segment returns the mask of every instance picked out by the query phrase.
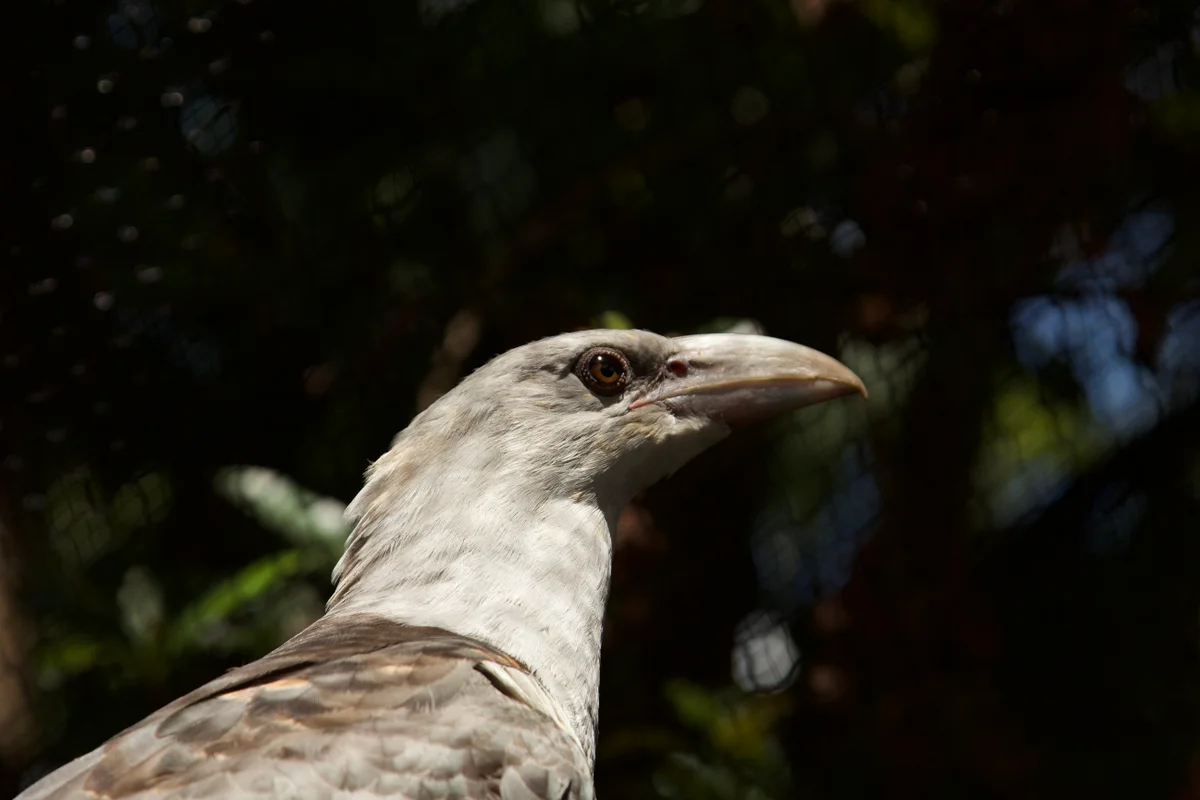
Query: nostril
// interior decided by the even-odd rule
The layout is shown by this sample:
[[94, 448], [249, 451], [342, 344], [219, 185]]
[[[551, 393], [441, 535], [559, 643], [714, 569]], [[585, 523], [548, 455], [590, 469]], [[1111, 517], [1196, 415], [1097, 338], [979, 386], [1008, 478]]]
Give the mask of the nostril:
[[688, 374], [689, 366], [685, 359], [678, 358], [671, 358], [666, 363], [666, 369], [677, 377], [684, 377]]

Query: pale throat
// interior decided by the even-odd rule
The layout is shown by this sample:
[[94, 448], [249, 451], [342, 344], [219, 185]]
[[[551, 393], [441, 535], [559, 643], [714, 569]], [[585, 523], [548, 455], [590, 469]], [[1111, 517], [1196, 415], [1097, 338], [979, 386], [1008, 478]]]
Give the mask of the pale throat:
[[601, 634], [611, 572], [612, 530], [621, 507], [603, 510], [592, 494], [551, 491], [519, 464], [462, 465], [445, 470], [419, 469], [417, 475], [398, 458], [390, 464], [384, 459], [351, 509], [363, 517], [351, 538], [328, 614], [374, 613], [405, 624], [438, 627], [484, 641], [523, 663], [540, 681], [589, 757], [593, 757], [598, 704]]

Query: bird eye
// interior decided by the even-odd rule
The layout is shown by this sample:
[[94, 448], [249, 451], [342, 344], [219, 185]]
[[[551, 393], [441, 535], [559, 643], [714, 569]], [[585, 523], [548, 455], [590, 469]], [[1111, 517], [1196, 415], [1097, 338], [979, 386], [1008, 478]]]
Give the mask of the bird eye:
[[594, 348], [581, 355], [576, 367], [576, 374], [587, 387], [596, 394], [611, 395], [618, 393], [627, 386], [632, 376], [632, 370], [628, 359], [620, 352], [610, 348]]

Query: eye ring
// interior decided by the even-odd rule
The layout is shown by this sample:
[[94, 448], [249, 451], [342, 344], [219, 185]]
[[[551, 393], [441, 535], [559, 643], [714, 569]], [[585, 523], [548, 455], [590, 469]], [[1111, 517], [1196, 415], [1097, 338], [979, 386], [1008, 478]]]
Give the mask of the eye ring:
[[608, 347], [596, 347], [588, 350], [581, 355], [576, 365], [575, 374], [588, 389], [597, 395], [610, 396], [617, 394], [626, 388], [633, 375], [631, 366], [627, 357], [619, 351]]

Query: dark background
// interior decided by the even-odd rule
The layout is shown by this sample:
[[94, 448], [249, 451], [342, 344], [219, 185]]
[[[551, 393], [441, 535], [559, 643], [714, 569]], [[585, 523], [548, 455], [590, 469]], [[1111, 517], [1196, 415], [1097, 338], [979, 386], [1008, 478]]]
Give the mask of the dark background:
[[634, 325], [665, 333], [755, 328], [836, 354], [868, 381], [871, 402], [832, 402], [724, 443], [639, 500], [622, 519], [606, 637], [597, 782], [604, 798], [1200, 797], [1200, 185], [1200, 15], [1195, 2], [1038, 0], [456, 0], [308, 3], [279, 0], [52, 0], [6, 11], [14, 65], [5, 72], [0, 306], [0, 796], [15, 790], [205, 680], [265, 652], [320, 613], [343, 532], [336, 521], [367, 465], [414, 413], [491, 355], [534, 338], [578, 327]]

